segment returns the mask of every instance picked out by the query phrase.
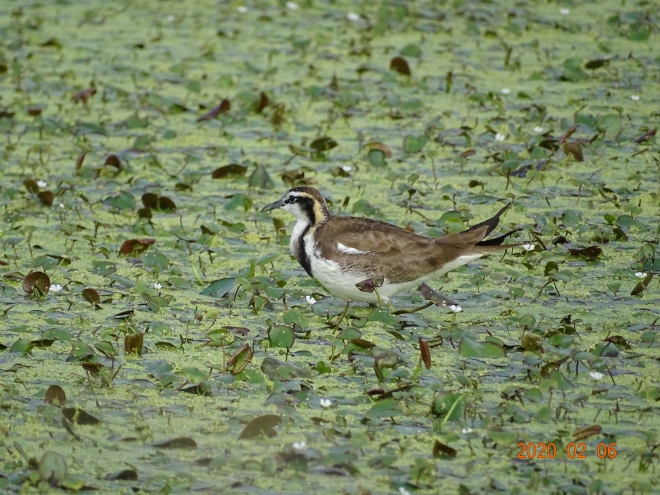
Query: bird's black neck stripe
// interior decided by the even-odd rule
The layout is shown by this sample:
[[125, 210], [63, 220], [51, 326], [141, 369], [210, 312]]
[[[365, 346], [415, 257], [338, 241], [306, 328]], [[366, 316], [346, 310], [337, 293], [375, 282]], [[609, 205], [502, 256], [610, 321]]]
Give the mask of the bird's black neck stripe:
[[305, 228], [300, 236], [298, 240], [297, 253], [296, 257], [301, 266], [302, 266], [309, 276], [313, 277], [312, 273], [311, 262], [310, 258], [307, 253], [305, 247], [305, 242], [304, 238], [312, 226], [311, 222]]
[[308, 221], [298, 240], [296, 258], [308, 274], [313, 277], [311, 264], [311, 260], [305, 248], [305, 236], [309, 233], [310, 229], [315, 229], [319, 224], [324, 222], [328, 217], [327, 209], [320, 203], [312, 198], [306, 197], [302, 197], [298, 199], [299, 207], [303, 210]]
[[315, 206], [316, 201], [310, 198], [305, 198], [298, 199], [298, 203], [300, 207], [304, 212], [306, 216], [309, 220], [310, 225], [316, 225], [317, 222], [322, 219], [317, 218], [317, 212]]

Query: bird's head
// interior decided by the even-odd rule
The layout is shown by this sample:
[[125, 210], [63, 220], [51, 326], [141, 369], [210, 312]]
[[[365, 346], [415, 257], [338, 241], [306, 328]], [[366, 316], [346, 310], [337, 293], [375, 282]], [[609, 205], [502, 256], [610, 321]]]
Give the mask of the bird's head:
[[279, 200], [265, 206], [261, 211], [265, 212], [280, 208], [294, 215], [298, 222], [310, 223], [312, 225], [320, 224], [330, 217], [329, 211], [325, 201], [317, 189], [310, 187], [297, 187], [291, 189]]

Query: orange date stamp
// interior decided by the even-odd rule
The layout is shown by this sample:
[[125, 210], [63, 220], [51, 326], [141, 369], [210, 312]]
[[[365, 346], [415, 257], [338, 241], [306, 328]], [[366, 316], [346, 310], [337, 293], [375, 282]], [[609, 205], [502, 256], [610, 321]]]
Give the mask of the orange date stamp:
[[[557, 454], [557, 448], [555, 443], [536, 442], [538, 443], [530, 442], [528, 443], [520, 442], [516, 445], [520, 450], [517, 456], [518, 459], [554, 459]], [[566, 445], [566, 456], [570, 459], [587, 459], [588, 455], [586, 442], [571, 442]], [[609, 443], [599, 442], [596, 448], [596, 454], [599, 459], [613, 459], [617, 457], [616, 443]]]

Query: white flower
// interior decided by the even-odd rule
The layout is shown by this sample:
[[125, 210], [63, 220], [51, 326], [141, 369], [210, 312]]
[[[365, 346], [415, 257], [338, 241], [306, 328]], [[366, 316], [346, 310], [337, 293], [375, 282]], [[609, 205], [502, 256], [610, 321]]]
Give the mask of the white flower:
[[570, 13], [570, 9], [566, 8], [560, 8], [559, 13], [562, 15], [568, 15]]
[[249, 9], [245, 6], [240, 6], [236, 9], [239, 13], [243, 14], [247, 13]]
[[175, 21], [176, 19], [177, 18], [173, 15], [170, 15], [166, 18], [167, 22], [171, 22], [170, 23]]
[[352, 22], [356, 22], [360, 21], [361, 18], [359, 14], [353, 12], [349, 12], [347, 15], [347, 19]]
[[590, 375], [594, 380], [600, 380], [602, 379], [604, 375], [602, 373], [598, 372], [591, 372]]
[[298, 450], [302, 450], [306, 448], [306, 443], [305, 441], [301, 441], [299, 442], [294, 442], [292, 445], [294, 449]]
[[450, 307], [451, 310], [456, 313], [461, 312], [462, 310], [461, 306], [457, 304], [452, 304]]
[[527, 244], [525, 244], [521, 247], [525, 250], [528, 251], [532, 251], [535, 249], [535, 245], [531, 243]]
[[314, 304], [317, 302], [312, 296], [305, 296], [306, 300], [306, 301], [309, 305], [313, 305]]
[[153, 285], [154, 288], [158, 290], [162, 288], [162, 286], [159, 282], [155, 282]]
[[411, 495], [409, 491], [405, 488], [402, 485], [400, 488], [399, 486], [399, 491], [400, 495]]
[[510, 94], [511, 90], [508, 88], [503, 88], [502, 90], [501, 88], [501, 93], [507, 95], [505, 94]]
[[61, 208], [65, 208], [65, 207], [64, 203], [59, 203], [59, 205], [57, 205]]
[[353, 167], [352, 167], [348, 165], [345, 165], [341, 167], [343, 171], [348, 173], [349, 172], [353, 170]]
[[467, 434], [472, 432], [474, 431], [470, 428], [463, 428], [461, 431], [462, 434]]
[[641, 279], [644, 279], [647, 275], [647, 273], [641, 272], [637, 272], [636, 271], [635, 276]]
[[505, 139], [506, 138], [504, 134], [498, 133], [495, 136], [495, 140], [499, 142], [503, 142]]
[[640, 97], [637, 95], [633, 95], [629, 98], [633, 101], [638, 101]]
[[37, 184], [40, 188], [44, 188], [47, 187], [48, 183], [47, 182], [42, 180], [38, 180], [37, 183]]
[[332, 406], [332, 402], [330, 399], [326, 399], [322, 398], [321, 400], [320, 398], [320, 404], [323, 408], [327, 408]]
[[296, 2], [292, 1], [287, 1], [286, 4], [286, 8], [288, 8], [290, 10], [296, 10], [298, 9], [298, 5]]
[[50, 286], [50, 292], [57, 293], [63, 290], [63, 286], [58, 284], [54, 284]]
[[537, 133], [540, 134], [544, 132], [544, 128], [540, 126], [535, 126], [533, 130]]

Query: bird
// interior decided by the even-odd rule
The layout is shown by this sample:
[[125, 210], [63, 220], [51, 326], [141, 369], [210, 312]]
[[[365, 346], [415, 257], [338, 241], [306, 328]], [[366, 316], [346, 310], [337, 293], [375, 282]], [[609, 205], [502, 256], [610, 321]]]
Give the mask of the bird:
[[[423, 282], [441, 277], [448, 272], [486, 255], [522, 246], [530, 250], [530, 244], [525, 242], [503, 244], [504, 240], [519, 229], [488, 240], [484, 240], [496, 228], [503, 213], [511, 206], [510, 202], [491, 218], [475, 225], [464, 231], [437, 238], [428, 238], [388, 223], [368, 218], [332, 215], [322, 195], [314, 187], [303, 186], [290, 189], [278, 200], [263, 207], [262, 212], [281, 209], [294, 215], [296, 219], [290, 238], [290, 251], [308, 275], [316, 279], [332, 296], [350, 302], [391, 303], [390, 298], [397, 294], [420, 286]], [[383, 281], [377, 291], [365, 292], [357, 286], [369, 279]]]

